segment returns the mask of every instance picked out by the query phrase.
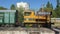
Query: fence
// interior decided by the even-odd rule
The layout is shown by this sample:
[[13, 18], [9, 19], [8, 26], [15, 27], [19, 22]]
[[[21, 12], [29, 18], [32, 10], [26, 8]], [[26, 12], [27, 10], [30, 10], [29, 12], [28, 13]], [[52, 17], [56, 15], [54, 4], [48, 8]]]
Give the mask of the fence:
[[60, 18], [51, 18], [51, 22], [60, 22]]

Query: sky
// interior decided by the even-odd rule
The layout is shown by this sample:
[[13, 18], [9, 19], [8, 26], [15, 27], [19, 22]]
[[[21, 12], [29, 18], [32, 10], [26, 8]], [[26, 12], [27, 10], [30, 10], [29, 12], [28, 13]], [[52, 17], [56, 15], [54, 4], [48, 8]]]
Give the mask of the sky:
[[9, 9], [12, 4], [16, 5], [18, 2], [27, 2], [29, 5], [31, 10], [32, 9], [38, 9], [42, 7], [42, 4], [46, 5], [48, 1], [51, 3], [52, 3], [52, 4], [55, 9], [56, 5], [56, 0], [4, 0], [0, 0], [0, 6], [2, 6]]

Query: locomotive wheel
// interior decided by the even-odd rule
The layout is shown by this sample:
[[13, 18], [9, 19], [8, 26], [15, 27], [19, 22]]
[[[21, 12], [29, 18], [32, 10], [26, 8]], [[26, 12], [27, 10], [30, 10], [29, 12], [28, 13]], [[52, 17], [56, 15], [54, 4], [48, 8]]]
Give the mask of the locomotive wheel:
[[49, 28], [51, 28], [51, 25], [49, 24], [46, 26]]
[[47, 25], [47, 28], [51, 28], [51, 22], [50, 21]]

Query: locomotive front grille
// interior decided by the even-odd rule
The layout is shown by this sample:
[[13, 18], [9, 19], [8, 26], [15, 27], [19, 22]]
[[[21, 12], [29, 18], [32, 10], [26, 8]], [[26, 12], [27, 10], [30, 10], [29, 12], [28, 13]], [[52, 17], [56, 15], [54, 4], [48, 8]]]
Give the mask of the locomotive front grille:
[[47, 21], [47, 19], [36, 19], [36, 21]]
[[40, 23], [44, 23], [48, 20], [44, 19], [36, 19], [36, 22]]

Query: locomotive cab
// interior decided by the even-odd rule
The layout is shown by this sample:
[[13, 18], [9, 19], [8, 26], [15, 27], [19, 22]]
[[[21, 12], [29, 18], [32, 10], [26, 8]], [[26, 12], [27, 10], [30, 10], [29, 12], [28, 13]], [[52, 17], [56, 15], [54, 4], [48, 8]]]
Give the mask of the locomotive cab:
[[24, 12], [24, 16], [30, 16], [31, 14], [31, 12]]
[[34, 19], [35, 16], [33, 11], [27, 11], [25, 12], [24, 13], [24, 23], [28, 23], [26, 22], [31, 23], [35, 23], [35, 17]]

